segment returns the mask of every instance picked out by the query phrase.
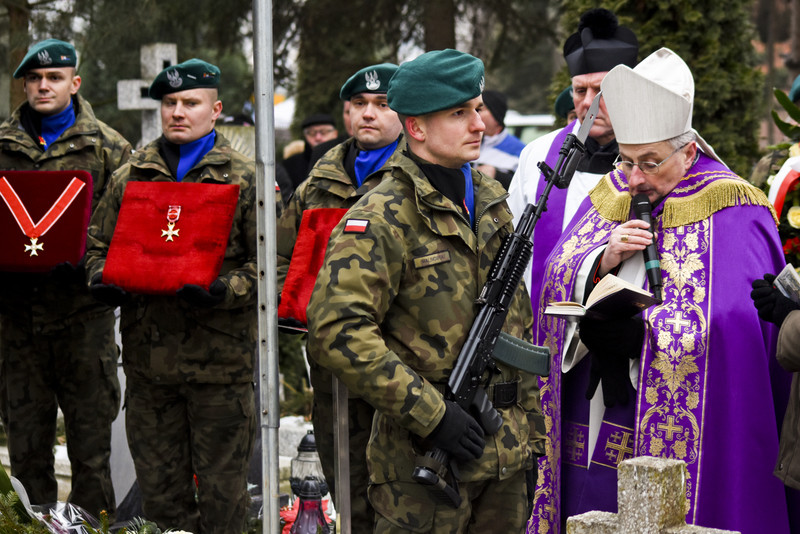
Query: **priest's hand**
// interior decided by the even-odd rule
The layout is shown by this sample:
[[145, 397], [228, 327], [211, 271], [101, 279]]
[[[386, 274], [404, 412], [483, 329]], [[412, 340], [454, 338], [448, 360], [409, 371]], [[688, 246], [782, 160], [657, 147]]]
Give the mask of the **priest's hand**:
[[631, 318], [603, 320], [584, 318], [580, 321], [579, 334], [581, 340], [591, 352], [591, 366], [589, 382], [586, 392], [586, 399], [592, 399], [601, 379], [603, 383], [603, 394], [605, 407], [628, 404], [629, 361], [640, 356], [644, 339], [644, 323], [640, 316]]
[[631, 257], [637, 252], [645, 249], [648, 244], [652, 242], [653, 235], [649, 230], [649, 224], [639, 219], [632, 219], [613, 229], [609, 237], [609, 241], [601, 259], [599, 274], [603, 276], [611, 271], [623, 262]]
[[785, 319], [791, 311], [800, 309], [800, 305], [783, 295], [773, 284], [775, 280], [775, 275], [769, 274], [765, 274], [763, 279], [757, 279], [752, 282], [752, 290], [750, 294], [755, 306], [758, 311], [758, 315], [762, 320], [770, 322], [780, 327]]
[[224, 299], [226, 291], [226, 286], [221, 280], [217, 279], [212, 282], [207, 290], [198, 285], [192, 284], [186, 284], [176, 292], [177, 296], [183, 299], [191, 305], [196, 307], [209, 308], [221, 303]]
[[453, 401], [445, 401], [446, 410], [443, 418], [427, 439], [435, 446], [449, 453], [458, 461], [466, 461], [479, 458], [482, 456], [485, 445], [484, 432], [479, 423], [468, 413]]
[[112, 284], [102, 284], [102, 273], [98, 273], [93, 276], [89, 289], [92, 296], [97, 300], [106, 304], [111, 307], [116, 307], [121, 305], [128, 301], [129, 297], [129, 293], [120, 287]]

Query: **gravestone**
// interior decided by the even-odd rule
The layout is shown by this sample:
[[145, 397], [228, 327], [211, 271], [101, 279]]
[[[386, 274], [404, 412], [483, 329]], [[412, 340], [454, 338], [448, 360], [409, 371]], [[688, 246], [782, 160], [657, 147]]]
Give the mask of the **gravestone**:
[[138, 148], [161, 136], [160, 101], [151, 99], [148, 94], [149, 87], [154, 79], [162, 70], [171, 65], [177, 64], [177, 45], [173, 43], [154, 43], [141, 46], [140, 57], [140, 79], [124, 80], [117, 81], [117, 105], [120, 110], [141, 110], [142, 114], [141, 139], [137, 145]]
[[567, 534], [739, 534], [731, 531], [708, 528], [686, 524], [685, 518], [688, 508], [688, 502], [685, 493], [685, 461], [643, 456], [625, 460], [619, 464], [618, 477], [618, 502], [619, 514], [595, 511], [568, 518], [566, 528]]

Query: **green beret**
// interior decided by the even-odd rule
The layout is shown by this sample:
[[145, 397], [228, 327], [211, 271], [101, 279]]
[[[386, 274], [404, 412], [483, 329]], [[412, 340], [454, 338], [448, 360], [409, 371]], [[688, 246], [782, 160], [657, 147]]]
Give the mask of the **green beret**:
[[562, 118], [566, 119], [570, 111], [574, 109], [573, 92], [571, 86], [564, 89], [557, 98], [554, 105], [556, 115]]
[[387, 93], [389, 81], [398, 68], [397, 65], [390, 63], [384, 63], [363, 68], [350, 77], [340, 89], [340, 100], [350, 100], [353, 96], [363, 93], [372, 93], [383, 94]]
[[451, 49], [426, 52], [413, 60], [401, 64], [389, 82], [387, 97], [389, 107], [400, 114], [408, 116], [418, 116], [455, 107], [480, 95], [484, 88], [484, 66], [481, 60], [471, 55]]
[[219, 68], [205, 61], [193, 58], [182, 63], [168, 67], [158, 74], [149, 88], [149, 96], [154, 99], [159, 100], [165, 95], [181, 91], [199, 88], [206, 88], [211, 89], [219, 87], [220, 75]]
[[47, 68], [75, 67], [77, 63], [77, 55], [74, 47], [69, 43], [60, 40], [52, 39], [48, 39], [35, 44], [31, 47], [13, 74], [13, 78], [22, 78], [30, 69]]

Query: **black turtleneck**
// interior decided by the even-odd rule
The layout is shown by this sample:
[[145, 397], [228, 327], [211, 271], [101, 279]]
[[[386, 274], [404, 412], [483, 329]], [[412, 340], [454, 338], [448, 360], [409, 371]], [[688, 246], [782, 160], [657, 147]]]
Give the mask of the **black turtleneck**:
[[433, 187], [454, 203], [465, 216], [468, 221], [470, 220], [469, 214], [464, 206], [465, 194], [465, 181], [463, 172], [460, 168], [456, 169], [449, 168], [434, 164], [429, 163], [421, 159], [409, 151], [404, 153], [408, 156], [416, 163]]
[[585, 143], [586, 151], [577, 166], [577, 170], [581, 172], [587, 172], [597, 174], [605, 174], [614, 169], [613, 164], [619, 153], [619, 149], [616, 140], [612, 140], [610, 143], [601, 146], [594, 138], [588, 137]]
[[170, 142], [162, 135], [159, 139], [159, 150], [172, 176], [178, 176], [178, 168], [180, 161], [180, 146], [174, 143]]

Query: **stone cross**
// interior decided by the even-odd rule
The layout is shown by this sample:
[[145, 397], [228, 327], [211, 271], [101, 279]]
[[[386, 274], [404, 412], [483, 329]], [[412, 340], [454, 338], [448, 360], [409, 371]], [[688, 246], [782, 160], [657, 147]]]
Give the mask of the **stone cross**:
[[154, 78], [165, 68], [171, 65], [177, 64], [177, 45], [173, 43], [153, 43], [141, 46], [140, 57], [140, 69], [141, 79], [131, 80], [121, 80], [117, 82], [117, 102], [119, 110], [141, 110], [142, 114], [141, 137], [138, 148], [161, 136], [160, 102], [152, 99], [148, 96], [148, 89]]
[[642, 456], [626, 460], [619, 464], [618, 477], [618, 514], [594, 511], [568, 518], [566, 528], [567, 534], [739, 534], [730, 531], [687, 525], [685, 519], [688, 504], [685, 492], [685, 462], [678, 460]]

